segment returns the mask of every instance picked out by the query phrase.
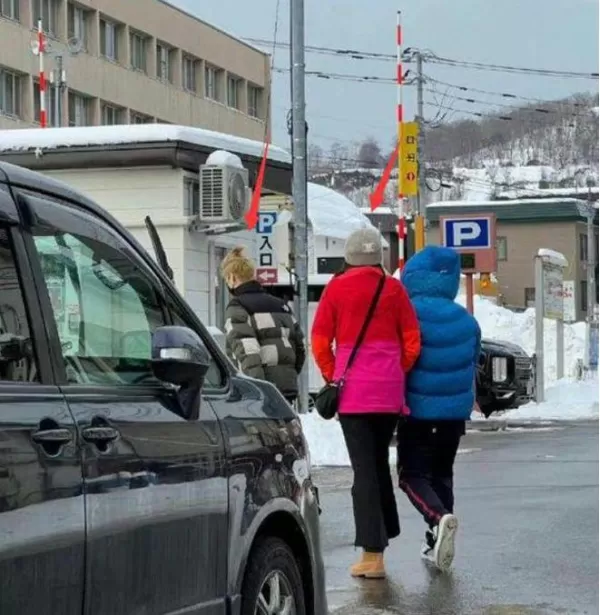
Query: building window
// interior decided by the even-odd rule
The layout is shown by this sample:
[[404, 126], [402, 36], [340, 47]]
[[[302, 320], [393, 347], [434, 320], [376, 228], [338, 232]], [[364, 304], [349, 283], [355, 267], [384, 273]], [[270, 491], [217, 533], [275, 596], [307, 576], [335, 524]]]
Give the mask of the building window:
[[135, 112], [131, 112], [130, 117], [130, 124], [146, 124], [153, 123], [154, 121], [153, 117], [140, 113]]
[[38, 19], [42, 18], [42, 27], [47, 34], [54, 36], [58, 35], [58, 8], [59, 0], [34, 0], [33, 5], [33, 24], [34, 28], [37, 28]]
[[228, 76], [227, 81], [227, 105], [232, 108], [239, 109], [239, 104], [240, 100], [239, 94], [240, 86], [242, 82], [239, 78], [232, 76]]
[[114, 61], [118, 61], [118, 41], [119, 25], [113, 22], [104, 19], [100, 19], [100, 51], [101, 55], [110, 60]]
[[535, 287], [527, 287], [524, 289], [525, 299], [525, 306], [529, 308], [530, 307], [535, 307]]
[[205, 96], [212, 100], [219, 101], [221, 97], [220, 94], [220, 82], [222, 74], [221, 70], [211, 66], [205, 66]]
[[[49, 84], [46, 93], [46, 110], [49, 125], [57, 126], [59, 125], [56, 119], [55, 113], [56, 93], [56, 89]], [[39, 82], [35, 81], [33, 85], [34, 105], [34, 121], [38, 123], [40, 122], [41, 108], [40, 91]]]
[[21, 79], [19, 74], [0, 68], [0, 114], [2, 114], [16, 117], [20, 117], [21, 113]]
[[184, 215], [190, 216], [199, 214], [200, 204], [199, 183], [198, 179], [186, 178], [184, 180]]
[[160, 43], [156, 46], [157, 57], [156, 63], [157, 78], [163, 81], [172, 83], [172, 76], [171, 63], [172, 49], [164, 44]]
[[83, 47], [85, 50], [87, 43], [87, 27], [89, 11], [81, 7], [71, 3], [68, 4], [68, 36], [71, 38], [75, 38], [81, 41]]
[[19, 22], [19, 0], [0, 0], [0, 15], [5, 18], [11, 19]]
[[579, 238], [579, 257], [581, 262], [587, 262], [588, 258], [588, 238], [586, 233], [580, 233]]
[[86, 97], [69, 91], [69, 98], [68, 102], [69, 108], [69, 126], [86, 126], [90, 125], [90, 99]]
[[507, 261], [507, 238], [503, 236], [498, 236], [496, 240], [496, 245], [497, 261]]
[[248, 115], [256, 118], [260, 117], [261, 104], [262, 100], [262, 92], [261, 88], [255, 86], [249, 85], [248, 88]]
[[588, 302], [588, 289], [586, 280], [582, 280], [580, 283], [580, 310], [586, 312], [587, 312]]
[[319, 257], [317, 260], [317, 274], [333, 274], [337, 273], [341, 271], [344, 265], [344, 257]]
[[198, 64], [197, 60], [189, 56], [184, 56], [182, 63], [182, 85], [185, 90], [195, 93], [197, 92], [197, 80], [196, 73]]
[[102, 103], [101, 108], [101, 125], [117, 125], [123, 123], [123, 119], [124, 109], [116, 106], [111, 105], [107, 103]]
[[146, 72], [146, 52], [147, 38], [142, 34], [134, 32], [130, 32], [130, 62], [133, 69]]

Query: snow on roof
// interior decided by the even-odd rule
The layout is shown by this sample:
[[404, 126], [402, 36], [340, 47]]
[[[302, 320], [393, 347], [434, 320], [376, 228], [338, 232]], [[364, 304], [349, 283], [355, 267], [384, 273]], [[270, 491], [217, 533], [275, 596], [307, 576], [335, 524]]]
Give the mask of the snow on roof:
[[[262, 157], [264, 146], [262, 142], [200, 128], [165, 124], [141, 124], [131, 125], [22, 129], [0, 130], [0, 152], [36, 150], [41, 149], [56, 149], [66, 147], [104, 146], [138, 143], [153, 143], [169, 141], [181, 141], [218, 150], [227, 150], [237, 154]], [[271, 145], [269, 149], [269, 159], [280, 162], [291, 163], [291, 155], [284, 149]]]
[[559, 266], [564, 268], [568, 267], [568, 261], [565, 256], [561, 253], [551, 249], [541, 248], [538, 251], [537, 255], [543, 259], [551, 263]]
[[[467, 207], [495, 206], [520, 205], [524, 203], [527, 199], [513, 199], [515, 200], [473, 201], [469, 200], [443, 201], [432, 203], [427, 205], [427, 208], [442, 207]], [[572, 198], [537, 198], [533, 201], [528, 201], [530, 202], [561, 205], [568, 203], [576, 203], [580, 202], [580, 199]]]
[[503, 197], [508, 197], [513, 199], [518, 198], [522, 199], [524, 198], [535, 197], [543, 195], [563, 196], [569, 196], [573, 198], [579, 198], [579, 194], [582, 199], [587, 199], [588, 191], [593, 194], [598, 194], [599, 190], [599, 186], [593, 186], [589, 188], [587, 187], [575, 188], [577, 187], [565, 188], [538, 188], [534, 189], [522, 188], [517, 188], [501, 192], [498, 196]]
[[[351, 200], [333, 189], [310, 182], [308, 182], [308, 212], [313, 228], [313, 234], [335, 238], [345, 239], [354, 231], [360, 228], [373, 226], [369, 220]], [[384, 246], [388, 247], [388, 243], [384, 241]]]

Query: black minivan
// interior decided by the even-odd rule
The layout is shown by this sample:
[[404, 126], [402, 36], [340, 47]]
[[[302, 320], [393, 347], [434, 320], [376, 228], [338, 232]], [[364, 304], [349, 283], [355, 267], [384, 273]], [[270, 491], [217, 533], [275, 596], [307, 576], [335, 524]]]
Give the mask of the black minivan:
[[13, 165], [0, 162], [0, 614], [7, 615], [323, 615], [327, 613], [323, 564], [320, 548], [318, 493], [311, 480], [309, 451], [297, 416], [272, 385], [241, 376], [175, 289], [169, 277], [124, 228], [100, 207], [64, 184]]

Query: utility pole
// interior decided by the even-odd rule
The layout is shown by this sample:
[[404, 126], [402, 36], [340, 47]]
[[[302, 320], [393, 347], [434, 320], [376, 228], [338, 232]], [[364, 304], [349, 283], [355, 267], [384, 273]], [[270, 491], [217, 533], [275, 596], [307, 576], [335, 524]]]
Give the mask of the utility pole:
[[416, 67], [417, 101], [417, 109], [416, 120], [419, 128], [417, 145], [418, 145], [417, 155], [418, 165], [418, 190], [416, 200], [416, 213], [414, 227], [415, 242], [414, 246], [416, 252], [422, 249], [426, 243], [426, 209], [424, 197], [426, 188], [425, 175], [425, 166], [424, 162], [425, 154], [425, 133], [424, 110], [423, 88], [424, 84], [423, 69], [423, 56], [420, 50], [415, 50]]
[[595, 271], [596, 261], [595, 228], [594, 230], [595, 208], [591, 198], [591, 187], [588, 179], [587, 229], [587, 252], [586, 275], [587, 285], [587, 316], [586, 339], [587, 354], [585, 362], [588, 368], [593, 368], [590, 361], [592, 354], [593, 344], [596, 343], [593, 334], [593, 328], [598, 325], [595, 321], [596, 289]]
[[[294, 253], [297, 282], [297, 294], [295, 298], [295, 314], [304, 335], [308, 337], [308, 225], [307, 190], [307, 147], [305, 109], [305, 51], [304, 28], [304, 0], [290, 0], [291, 61], [292, 109], [292, 138], [293, 182], [292, 191], [294, 206]], [[298, 409], [300, 413], [308, 412], [309, 393], [308, 388], [308, 370], [306, 363], [299, 377], [299, 386]]]

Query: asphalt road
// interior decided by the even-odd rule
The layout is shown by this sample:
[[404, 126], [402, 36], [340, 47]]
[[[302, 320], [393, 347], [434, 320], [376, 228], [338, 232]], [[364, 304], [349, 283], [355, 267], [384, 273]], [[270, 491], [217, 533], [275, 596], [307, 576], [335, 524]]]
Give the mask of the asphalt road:
[[349, 575], [347, 570], [359, 553], [353, 547], [354, 534], [350, 498], [351, 472], [347, 469], [320, 469], [315, 472], [322, 503], [322, 539], [326, 567], [330, 613], [337, 615], [456, 615], [481, 614], [485, 615], [598, 614], [598, 539], [598, 427], [597, 423], [536, 430], [468, 434], [463, 440], [456, 468], [456, 500], [460, 524], [453, 572], [445, 575], [431, 570], [420, 560], [419, 549], [424, 529], [423, 522], [402, 494], [398, 493], [403, 533], [385, 553], [389, 581], [355, 581]]

